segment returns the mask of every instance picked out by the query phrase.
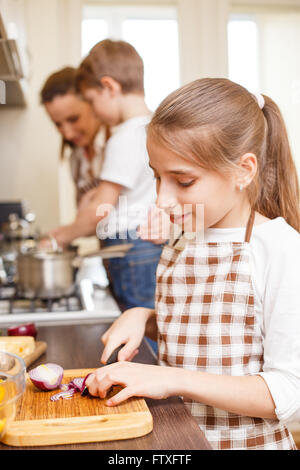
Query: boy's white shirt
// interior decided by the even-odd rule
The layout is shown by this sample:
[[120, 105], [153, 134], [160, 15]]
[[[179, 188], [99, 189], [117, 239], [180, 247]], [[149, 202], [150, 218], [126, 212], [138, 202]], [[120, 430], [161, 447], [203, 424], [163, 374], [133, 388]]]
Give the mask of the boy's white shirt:
[[[261, 375], [267, 384], [276, 406], [276, 413], [279, 420], [283, 422], [300, 422], [300, 234], [287, 224], [283, 218], [278, 218], [254, 227], [250, 243], [252, 277], [255, 296], [255, 307], [257, 315], [261, 322], [261, 329], [264, 345], [264, 366]], [[231, 229], [207, 229], [204, 234], [204, 242], [243, 242], [245, 235], [245, 228], [233, 228]]]
[[[133, 230], [147, 220], [147, 216], [151, 205], [155, 204], [156, 194], [156, 187], [153, 173], [149, 166], [149, 158], [146, 146], [146, 127], [151, 119], [151, 115], [146, 115], [129, 119], [116, 128], [113, 135], [107, 143], [104, 160], [101, 172], [101, 180], [118, 184], [123, 187], [120, 196], [126, 197], [121, 204], [118, 203], [114, 211], [99, 224], [98, 229], [98, 235], [105, 235], [109, 237], [113, 236], [118, 231]], [[121, 226], [122, 230], [116, 230], [116, 221], [118, 222], [117, 229]]]

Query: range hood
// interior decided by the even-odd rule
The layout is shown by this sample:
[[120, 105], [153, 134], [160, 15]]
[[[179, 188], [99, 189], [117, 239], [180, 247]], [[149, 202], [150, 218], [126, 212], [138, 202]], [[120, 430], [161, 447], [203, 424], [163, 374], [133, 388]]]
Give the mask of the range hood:
[[0, 39], [0, 79], [4, 81], [12, 81], [22, 79], [23, 75], [21, 63], [17, 47], [16, 41], [12, 39]]

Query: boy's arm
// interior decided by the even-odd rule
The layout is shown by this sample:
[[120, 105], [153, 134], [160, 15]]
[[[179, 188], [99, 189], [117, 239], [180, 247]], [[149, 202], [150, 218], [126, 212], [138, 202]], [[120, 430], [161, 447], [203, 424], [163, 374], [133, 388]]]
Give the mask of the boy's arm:
[[[76, 218], [73, 223], [56, 229], [51, 232], [51, 235], [55, 237], [60, 246], [65, 247], [71, 243], [76, 238], [95, 235], [97, 224], [109, 214], [109, 209], [113, 209], [116, 205], [122, 189], [122, 186], [108, 181], [102, 181], [90, 201], [88, 205], [78, 211]], [[104, 211], [98, 209], [103, 205]]]

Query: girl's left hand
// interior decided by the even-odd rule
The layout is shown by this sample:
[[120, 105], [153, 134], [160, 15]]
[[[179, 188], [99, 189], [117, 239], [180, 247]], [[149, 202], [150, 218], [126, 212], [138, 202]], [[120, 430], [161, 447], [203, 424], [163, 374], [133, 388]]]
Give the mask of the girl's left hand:
[[120, 392], [107, 401], [107, 406], [115, 406], [133, 396], [146, 397], [156, 399], [163, 399], [176, 394], [173, 386], [177, 368], [164, 367], [126, 362], [119, 362], [98, 369], [87, 378], [86, 384], [91, 395], [105, 398], [110, 388], [114, 385], [120, 385], [124, 387]]

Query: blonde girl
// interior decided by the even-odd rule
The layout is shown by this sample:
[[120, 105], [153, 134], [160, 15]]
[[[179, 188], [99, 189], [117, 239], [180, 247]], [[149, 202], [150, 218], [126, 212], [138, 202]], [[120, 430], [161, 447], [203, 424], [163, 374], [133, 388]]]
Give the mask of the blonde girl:
[[[148, 151], [157, 182], [157, 205], [168, 213], [172, 222], [183, 227], [183, 233], [178, 240], [172, 238], [163, 251], [158, 268], [155, 310], [145, 309], [127, 310], [102, 337], [105, 347], [102, 358], [103, 364], [118, 345], [125, 344], [119, 355], [119, 363], [98, 369], [87, 381], [90, 393], [103, 399], [113, 384], [122, 384], [122, 390], [107, 402], [111, 407], [133, 396], [161, 398], [177, 395], [182, 397], [214, 449], [296, 449], [286, 424], [300, 419], [300, 295], [299, 185], [284, 123], [277, 105], [267, 96], [255, 96], [242, 87], [225, 79], [203, 79], [194, 82], [172, 93], [157, 109], [148, 129]], [[130, 362], [136, 354], [145, 333], [158, 339], [159, 348], [158, 367]], [[197, 236], [192, 238], [184, 231], [187, 224]], [[198, 218], [197, 207], [204, 207], [204, 216]]]

